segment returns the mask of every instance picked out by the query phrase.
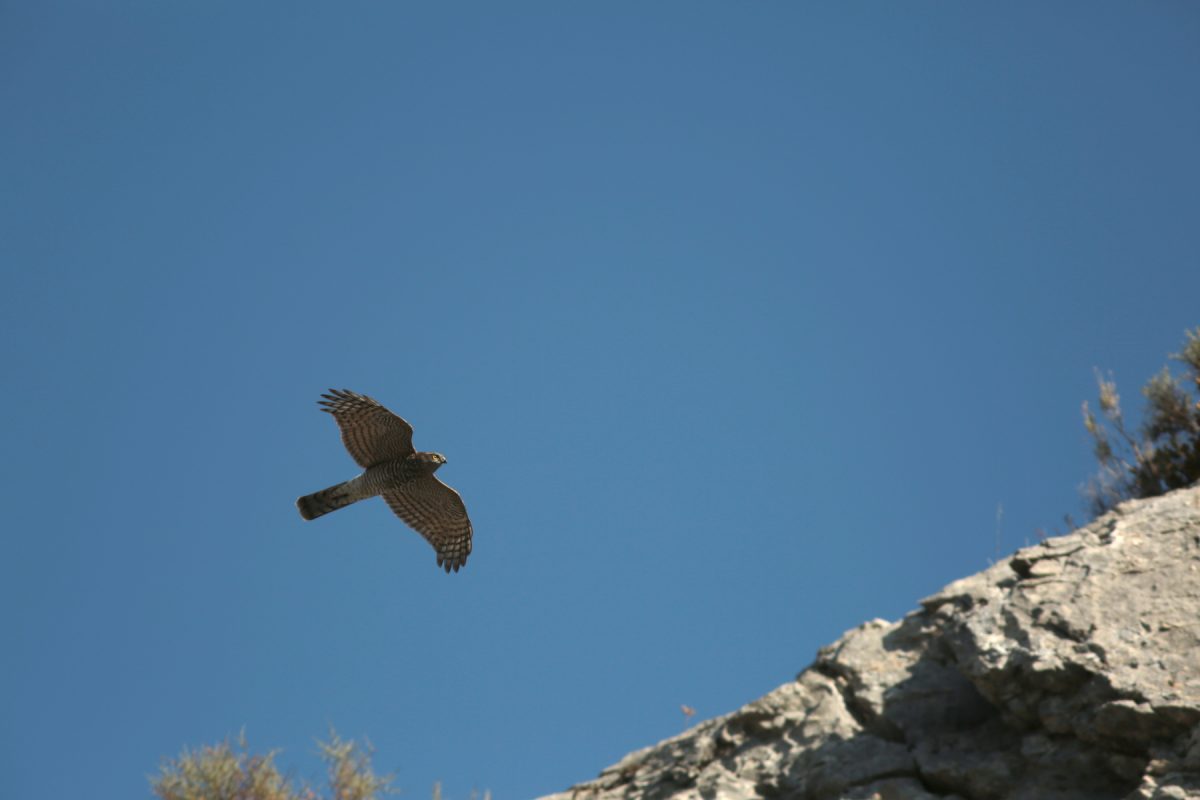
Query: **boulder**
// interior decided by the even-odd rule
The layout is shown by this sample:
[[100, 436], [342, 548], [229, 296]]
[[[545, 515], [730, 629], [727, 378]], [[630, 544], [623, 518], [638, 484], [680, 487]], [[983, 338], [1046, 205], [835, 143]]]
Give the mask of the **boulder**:
[[696, 798], [830, 798], [896, 800], [1075, 800], [1200, 798], [1200, 489], [1200, 485], [1156, 498], [1132, 501], [1070, 534], [1027, 547], [985, 571], [950, 584], [898, 622], [869, 621], [818, 652], [815, 662], [789, 683], [726, 716], [702, 722], [682, 734], [629, 755], [594, 779], [551, 797], [557, 800]]

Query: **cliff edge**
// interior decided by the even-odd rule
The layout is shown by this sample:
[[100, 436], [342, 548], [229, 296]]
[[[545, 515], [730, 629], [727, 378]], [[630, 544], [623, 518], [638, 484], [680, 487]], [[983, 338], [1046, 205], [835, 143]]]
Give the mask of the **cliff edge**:
[[818, 652], [815, 662], [789, 683], [728, 715], [700, 723], [683, 734], [631, 754], [592, 780], [550, 797], [556, 800], [692, 798], [844, 798], [855, 800], [978, 800], [1101, 800], [1123, 798], [1200, 798], [1200, 485], [1153, 499], [1131, 501], [1071, 534], [1028, 547], [979, 574], [952, 583], [898, 622], [869, 621]]

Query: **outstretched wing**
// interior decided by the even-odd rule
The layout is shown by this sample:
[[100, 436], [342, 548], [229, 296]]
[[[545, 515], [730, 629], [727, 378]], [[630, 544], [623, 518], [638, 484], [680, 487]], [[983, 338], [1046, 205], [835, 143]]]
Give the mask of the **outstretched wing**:
[[394, 513], [426, 539], [434, 548], [437, 554], [437, 564], [448, 572], [457, 571], [464, 566], [472, 548], [472, 526], [461, 498], [457, 492], [432, 475], [424, 475], [406, 482], [399, 487], [382, 493], [382, 497]]
[[359, 466], [366, 468], [384, 461], [404, 459], [414, 451], [412, 444], [412, 427], [403, 419], [388, 410], [372, 398], [346, 390], [330, 389], [317, 404], [333, 416], [338, 425], [344, 446]]

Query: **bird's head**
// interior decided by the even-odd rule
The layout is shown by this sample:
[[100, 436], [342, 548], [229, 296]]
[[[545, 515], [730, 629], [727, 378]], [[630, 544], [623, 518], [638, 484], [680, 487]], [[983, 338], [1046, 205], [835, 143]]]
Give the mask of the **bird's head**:
[[436, 471], [439, 467], [448, 461], [442, 454], [433, 452], [418, 452], [413, 455], [413, 458], [424, 464], [431, 473]]

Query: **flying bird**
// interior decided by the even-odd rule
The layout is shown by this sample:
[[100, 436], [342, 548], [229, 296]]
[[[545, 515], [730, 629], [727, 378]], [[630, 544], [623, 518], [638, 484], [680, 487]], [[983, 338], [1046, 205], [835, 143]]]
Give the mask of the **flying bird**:
[[460, 495], [433, 475], [447, 460], [441, 453], [414, 451], [411, 425], [370, 397], [346, 390], [331, 389], [318, 403], [322, 410], [331, 414], [338, 425], [345, 448], [364, 472], [353, 479], [299, 498], [296, 503], [302, 518], [310, 520], [370, 497], [381, 496], [395, 514], [428, 541], [436, 551], [438, 565], [448, 573], [464, 566], [472, 548], [472, 526]]

